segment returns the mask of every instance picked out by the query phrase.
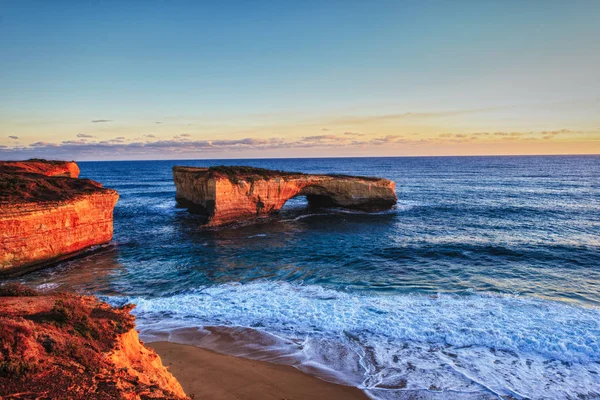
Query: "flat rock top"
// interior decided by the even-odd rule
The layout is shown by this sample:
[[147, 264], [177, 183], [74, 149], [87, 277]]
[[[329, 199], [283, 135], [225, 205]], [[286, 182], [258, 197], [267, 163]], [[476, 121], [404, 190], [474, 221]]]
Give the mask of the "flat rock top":
[[100, 183], [87, 179], [80, 179], [71, 176], [78, 176], [80, 170], [75, 162], [36, 160], [27, 161], [0, 161], [0, 214], [14, 212], [15, 208], [25, 209], [38, 204], [66, 201], [77, 197], [99, 192], [110, 192], [116, 194], [113, 190], [103, 188]]
[[184, 172], [197, 174], [197, 178], [227, 178], [232, 181], [236, 181], [242, 179], [250, 181], [257, 180], [266, 180], [274, 178], [288, 178], [300, 179], [304, 178], [309, 179], [312, 177], [342, 179], [350, 179], [374, 181], [383, 181], [387, 179], [376, 177], [355, 176], [336, 174], [309, 174], [298, 172], [293, 172], [245, 166], [216, 166], [207, 168], [200, 167], [173, 166], [173, 172]]
[[78, 177], [80, 171], [78, 165], [72, 161], [62, 161], [38, 159], [31, 159], [24, 161], [0, 161], [0, 172], [9, 173], [30, 173], [39, 174], [47, 176], [62, 176], [74, 178]]
[[0, 205], [13, 205], [36, 202], [54, 202], [67, 200], [81, 195], [90, 194], [95, 192], [109, 190], [102, 188], [101, 184], [88, 179], [80, 179], [61, 177], [47, 177], [42, 175], [32, 174], [9, 174], [0, 172]]

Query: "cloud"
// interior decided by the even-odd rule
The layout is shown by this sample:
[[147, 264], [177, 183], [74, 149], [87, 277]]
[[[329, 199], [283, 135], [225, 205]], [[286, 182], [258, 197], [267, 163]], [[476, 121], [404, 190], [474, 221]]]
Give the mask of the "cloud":
[[389, 114], [379, 115], [351, 116], [344, 116], [328, 121], [328, 124], [363, 124], [384, 123], [407, 119], [415, 120], [420, 119], [445, 118], [500, 110], [507, 108], [505, 107], [495, 107], [491, 108], [470, 109], [460, 110], [425, 112], [409, 112]]
[[125, 141], [125, 137], [121, 137], [123, 136], [103, 141], [101, 141], [98, 143], [105, 144], [117, 144], [124, 143]]
[[88, 143], [86, 139], [81, 139], [79, 140], [72, 140], [62, 141], [61, 144], [86, 144]]
[[516, 131], [510, 132], [499, 131], [495, 132], [454, 133], [444, 133], [437, 135], [437, 139], [440, 143], [447, 142], [455, 143], [472, 141], [481, 139], [493, 142], [498, 140], [505, 141], [516, 141], [549, 140], [555, 138], [560, 135], [564, 135], [583, 134], [593, 132], [591, 131], [577, 131], [566, 129], [559, 129], [561, 130], [543, 131], [526, 131], [520, 132]]
[[33, 148], [40, 147], [56, 147], [59, 145], [52, 143], [43, 141], [39, 141], [31, 144], [29, 146]]
[[211, 145], [216, 146], [260, 146], [267, 145], [271, 143], [271, 139], [265, 139], [243, 138], [245, 139], [233, 140], [215, 140], [211, 141]]
[[17, 136], [12, 135], [7, 137], [10, 137], [8, 138], [15, 140], [19, 139], [19, 137]]
[[182, 137], [191, 137], [191, 135], [186, 133], [182, 134], [179, 135]]
[[93, 120], [89, 122], [96, 123], [105, 123], [113, 121], [111, 120], [103, 119], [99, 119], [97, 120]]
[[84, 139], [78, 140], [69, 140], [56, 144], [45, 142], [38, 142], [25, 146], [9, 148], [0, 150], [0, 155], [7, 154], [14, 158], [25, 158], [38, 157], [79, 159], [84, 158], [104, 158], [120, 156], [134, 157], [142, 155], [147, 157], [164, 155], [166, 153], [176, 155], [193, 155], [199, 152], [223, 152], [250, 149], [258, 150], [303, 148], [320, 147], [325, 148], [343, 145], [360, 145], [365, 144], [369, 142], [355, 142], [348, 138], [331, 135], [318, 135], [316, 136], [309, 136], [294, 140], [287, 140], [281, 137], [261, 138], [222, 139], [206, 140], [190, 140], [185, 138], [168, 140], [144, 141], [127, 143], [124, 137], [117, 137], [113, 139], [96, 142], [88, 142]]
[[379, 145], [393, 143], [399, 143], [403, 142], [408, 143], [411, 141], [405, 141], [402, 136], [398, 135], [388, 135], [384, 137], [377, 138], [370, 140], [369, 144]]
[[160, 121], [156, 121], [155, 124], [161, 124], [164, 123]]
[[94, 138], [95, 136], [88, 134], [79, 133], [78, 135], [77, 133], [77, 137], [80, 138]]
[[434, 144], [457, 143], [486, 140], [492, 142], [500, 140], [549, 140], [560, 135], [565, 135], [578, 132], [562, 129], [553, 131], [523, 132], [506, 132], [442, 133], [433, 138], [422, 138], [411, 136], [394, 135], [362, 137], [351, 135], [315, 135], [292, 139], [287, 139], [280, 137], [250, 137], [235, 139], [192, 140], [188, 137], [168, 140], [147, 140], [156, 138], [153, 134], [148, 134], [128, 141], [122, 136], [98, 142], [82, 138], [78, 140], [67, 140], [58, 144], [40, 141], [24, 146], [16, 146], [0, 148], [0, 158], [22, 159], [35, 157], [48, 158], [83, 159], [124, 158], [159, 158], [169, 153], [174, 158], [193, 157], [199, 154], [208, 155], [212, 153], [224, 153], [245, 150], [277, 150], [281, 149], [336, 148], [344, 146], [350, 148], [362, 148], [370, 146], [394, 146], [401, 147]]
[[349, 136], [365, 136], [365, 134], [352, 132], [344, 132], [344, 135]]
[[302, 138], [303, 141], [319, 141], [317, 142], [326, 141], [337, 141], [343, 138], [333, 135], [315, 135], [313, 136], [307, 136]]

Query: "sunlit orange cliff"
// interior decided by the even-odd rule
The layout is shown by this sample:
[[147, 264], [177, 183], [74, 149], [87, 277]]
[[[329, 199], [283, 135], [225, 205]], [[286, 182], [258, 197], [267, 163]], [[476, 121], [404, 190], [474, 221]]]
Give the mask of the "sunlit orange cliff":
[[[164, 367], [159, 356], [139, 340], [130, 306], [115, 308], [92, 297], [72, 294], [53, 294], [41, 295], [21, 285], [3, 283], [0, 279], [0, 398], [23, 399], [27, 398], [114, 399], [181, 399], [187, 398], [180, 384]], [[22, 162], [0, 162], [0, 275], [19, 274], [74, 255], [93, 246], [109, 242], [113, 234], [113, 209], [118, 199], [117, 192], [88, 179], [78, 179], [79, 169], [75, 162], [31, 160]]]
[[78, 179], [79, 169], [76, 163], [59, 161], [31, 160], [20, 162], [0, 162], [0, 275], [14, 275], [38, 268], [74, 255], [90, 247], [107, 243], [113, 238], [113, 209], [119, 197], [116, 191], [102, 187], [100, 183], [87, 179]]

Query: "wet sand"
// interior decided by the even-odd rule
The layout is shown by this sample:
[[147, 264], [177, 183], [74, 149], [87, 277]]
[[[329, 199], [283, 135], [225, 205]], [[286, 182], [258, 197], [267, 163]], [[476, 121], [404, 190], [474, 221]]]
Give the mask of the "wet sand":
[[243, 400], [261, 399], [266, 400], [300, 400], [325, 399], [338, 400], [369, 399], [364, 393], [356, 388], [326, 382], [306, 374], [293, 367], [220, 354], [193, 346], [166, 342], [146, 343], [159, 354], [164, 364], [179, 381], [187, 394], [197, 399], [218, 400], [234, 399]]

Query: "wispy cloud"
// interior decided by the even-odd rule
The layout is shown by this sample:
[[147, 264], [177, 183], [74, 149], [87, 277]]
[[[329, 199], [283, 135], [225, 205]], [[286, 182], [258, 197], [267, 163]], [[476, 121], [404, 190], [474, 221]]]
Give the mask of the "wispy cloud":
[[103, 123], [112, 122], [112, 120], [104, 119], [96, 119], [98, 120], [93, 120], [89, 122], [96, 123]]
[[318, 147], [323, 148], [344, 145], [356, 146], [371, 144], [368, 140], [357, 142], [347, 137], [331, 135], [318, 135], [316, 136], [309, 136], [294, 140], [287, 140], [279, 137], [265, 138], [220, 139], [208, 140], [191, 140], [183, 138], [168, 140], [144, 141], [127, 142], [124, 137], [118, 137], [108, 140], [96, 142], [86, 142], [86, 139], [64, 141], [59, 144], [44, 142], [36, 142], [26, 146], [19, 146], [8, 149], [0, 149], [0, 155], [11, 152], [14, 157], [24, 158], [29, 157], [54, 157], [77, 158], [92, 156], [98, 158], [108, 157], [126, 154], [130, 156], [143, 155], [149, 156], [168, 153], [173, 155], [214, 152], [246, 150], [250, 149], [255, 150], [306, 148]]
[[402, 120], [443, 118], [495, 111], [504, 109], [507, 107], [495, 107], [493, 108], [467, 109], [463, 110], [423, 112], [410, 112], [376, 115], [354, 116], [346, 116], [338, 117], [328, 122], [332, 124], [355, 125], [386, 123], [390, 123]]
[[17, 136], [12, 135], [7, 137], [9, 137], [9, 138], [14, 140], [18, 140], [20, 138]]
[[349, 136], [365, 136], [365, 134], [353, 132], [344, 132], [344, 135]]
[[79, 140], [70, 140], [62, 141], [61, 143], [62, 145], [75, 144], [86, 144], [88, 143], [86, 139], [81, 139]]
[[542, 140], [547, 140], [555, 138], [559, 136], [592, 133], [578, 130], [560, 129], [561, 130], [543, 131], [518, 131], [504, 132], [506, 131], [488, 132], [460, 133], [443, 133], [438, 135], [439, 139], [454, 143], [461, 142], [466, 142], [478, 140], [483, 140], [492, 141], [496, 140], [507, 141], [516, 141], [523, 140], [527, 141]]
[[77, 137], [80, 138], [94, 138], [95, 136], [88, 134], [79, 133], [78, 135], [77, 133]]
[[387, 146], [400, 148], [413, 146], [454, 144], [458, 143], [501, 142], [508, 140], [518, 141], [523, 140], [551, 140], [562, 135], [570, 135], [586, 132], [561, 129], [562, 130], [527, 132], [500, 132], [442, 133], [433, 137], [423, 138], [411, 135], [362, 136], [345, 133], [341, 135], [328, 134], [306, 136], [295, 139], [287, 139], [280, 137], [261, 138], [253, 137], [234, 139], [190, 140], [188, 136], [178, 135], [170, 140], [148, 140], [156, 138], [151, 133], [132, 140], [121, 136], [109, 140], [91, 141], [85, 137], [75, 140], [66, 140], [59, 144], [41, 141], [24, 146], [0, 147], [0, 157], [18, 158], [41, 157], [78, 159], [85, 158], [137, 157], [142, 156], [149, 158], [169, 154], [176, 158], [182, 156], [193, 156], [197, 154], [223, 153], [248, 150], [308, 149], [312, 148], [329, 149], [342, 147], [355, 148], [366, 148], [372, 146]]

